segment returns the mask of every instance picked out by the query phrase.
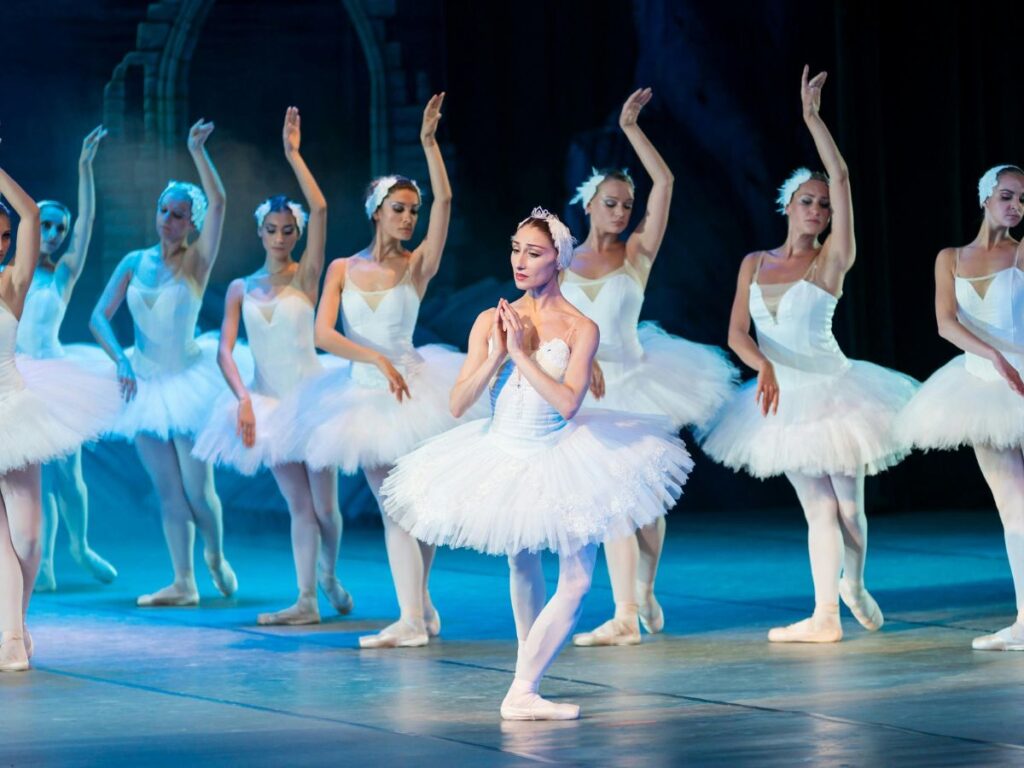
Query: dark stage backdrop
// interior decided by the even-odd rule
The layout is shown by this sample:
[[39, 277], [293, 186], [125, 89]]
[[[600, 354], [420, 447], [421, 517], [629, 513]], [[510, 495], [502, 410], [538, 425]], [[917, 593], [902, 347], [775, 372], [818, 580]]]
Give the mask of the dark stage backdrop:
[[[230, 200], [226, 236], [202, 318], [205, 329], [217, 325], [225, 283], [261, 263], [250, 210], [275, 191], [299, 194], [281, 155], [279, 133], [284, 107], [298, 103], [303, 112], [304, 153], [330, 199], [330, 256], [348, 255], [369, 239], [360, 198], [372, 169], [369, 68], [347, 8], [362, 8], [382, 46], [389, 100], [418, 106], [432, 90], [448, 91], [441, 134], [455, 189], [455, 221], [442, 273], [428, 294], [419, 338], [461, 344], [476, 312], [515, 290], [507, 279], [507, 238], [515, 222], [537, 203], [562, 212], [582, 239], [586, 223], [566, 202], [591, 165], [626, 165], [636, 175], [641, 202], [649, 184], [616, 123], [621, 102], [635, 87], [651, 85], [656, 96], [640, 120], [675, 172], [676, 188], [669, 230], [649, 287], [644, 317], [696, 341], [723, 345], [736, 270], [745, 252], [782, 243], [785, 221], [774, 212], [774, 190], [792, 167], [818, 163], [800, 115], [798, 85], [802, 64], [829, 71], [822, 109], [851, 168], [859, 254], [836, 319], [837, 336], [848, 353], [923, 378], [956, 353], [934, 333], [931, 264], [940, 247], [968, 243], [980, 222], [974, 190], [979, 173], [998, 162], [1024, 162], [1018, 137], [1022, 107], [1010, 91], [1018, 54], [1011, 38], [1002, 39], [973, 4], [923, 8], [919, 3], [706, 2], [683, 0], [493, 3], [428, 0], [215, 0], [199, 29], [185, 87], [175, 172], [191, 177], [183, 150], [186, 123], [201, 116], [218, 123], [209, 148], [226, 181]], [[196, 1], [50, 0], [45, 3], [7, 0], [0, 11], [2, 81], [0, 162], [34, 195], [74, 202], [78, 142], [103, 116], [103, 93], [116, 65], [141, 42], [148, 10], [169, 14]], [[115, 233], [134, 232], [139, 246], [152, 242], [151, 208], [166, 179], [124, 178], [146, 165], [123, 162], [131, 136], [110, 135], [97, 162], [99, 224], [85, 277], [75, 295], [62, 335], [69, 341], [86, 339], [86, 314], [118, 257]], [[875, 511], [992, 505], [970, 453], [915, 456], [869, 485], [869, 501]], [[700, 460], [684, 505], [693, 510], [794, 504], [785, 481], [761, 483]], [[389, 134], [396, 171], [423, 175], [414, 150], [417, 107], [394, 107]], [[136, 209], [108, 228], [113, 191], [128, 183], [144, 188]], [[1013, 14], [997, 23], [1013, 30]]]

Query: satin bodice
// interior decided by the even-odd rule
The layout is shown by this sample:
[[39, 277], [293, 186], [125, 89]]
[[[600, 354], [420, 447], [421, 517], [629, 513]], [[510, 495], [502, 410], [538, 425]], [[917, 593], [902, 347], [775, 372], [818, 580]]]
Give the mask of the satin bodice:
[[[511, 360], [507, 359], [491, 381], [490, 394], [492, 413], [491, 432], [515, 439], [541, 439], [565, 427], [566, 421], [558, 411], [536, 391]], [[534, 358], [543, 371], [557, 380], [562, 381], [570, 356], [570, 351], [566, 342], [560, 338], [554, 338], [543, 343], [534, 354]]]
[[145, 377], [180, 371], [192, 364], [201, 354], [195, 339], [195, 331], [202, 300], [184, 278], [172, 278], [156, 287], [145, 286], [134, 276], [128, 286], [126, 299], [134, 324], [135, 344], [131, 362], [137, 375]]
[[[958, 308], [958, 318], [972, 333], [1001, 351], [1009, 362], [1019, 371], [1024, 372], [1024, 272], [1015, 265], [992, 274], [976, 278], [955, 276], [955, 292]], [[976, 376], [989, 380], [997, 380], [1001, 378], [990, 361], [968, 352], [966, 356], [966, 369]], [[976, 288], [975, 284], [986, 280], [990, 280], [983, 296]]]
[[17, 348], [19, 353], [38, 358], [50, 358], [63, 356], [64, 352], [58, 337], [59, 332], [67, 307], [55, 272], [37, 269], [25, 298], [23, 311], [17, 334]]
[[597, 324], [600, 332], [600, 343], [596, 357], [602, 363], [632, 363], [643, 359], [643, 349], [638, 336], [638, 322], [644, 298], [644, 293], [639, 277], [628, 263], [599, 278], [586, 278], [570, 270], [566, 270], [561, 286], [562, 293], [567, 300]]
[[[413, 346], [413, 335], [421, 302], [408, 270], [397, 284], [390, 288], [377, 291], [363, 291], [349, 279], [341, 293], [340, 312], [345, 336], [355, 342], [384, 354], [403, 373], [408, 365], [420, 359]], [[387, 381], [374, 364], [354, 362], [351, 367], [352, 375], [359, 382], [369, 386], [387, 386]]]
[[314, 341], [314, 308], [307, 296], [297, 289], [286, 288], [273, 297], [258, 298], [248, 291], [243, 298], [242, 313], [249, 345], [254, 364], [253, 390], [259, 393], [279, 398], [284, 396], [303, 380], [323, 370], [316, 353]]
[[18, 391], [24, 388], [24, 382], [15, 364], [15, 351], [19, 324], [18, 320], [6, 305], [0, 300], [0, 401], [10, 393]]
[[778, 301], [776, 314], [772, 313], [765, 302], [760, 284], [755, 281], [749, 287], [749, 312], [755, 326], [760, 349], [773, 364], [781, 387], [814, 384], [823, 377], [831, 377], [843, 372], [851, 365], [833, 335], [832, 324], [838, 298], [808, 279], [802, 279], [791, 284]]

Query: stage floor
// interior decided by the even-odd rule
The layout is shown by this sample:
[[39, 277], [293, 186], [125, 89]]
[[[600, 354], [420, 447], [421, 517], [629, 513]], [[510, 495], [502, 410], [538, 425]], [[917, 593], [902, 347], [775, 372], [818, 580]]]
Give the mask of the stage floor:
[[[295, 597], [287, 534], [242, 536], [228, 525], [227, 548], [242, 585], [237, 599], [216, 598], [204, 573], [202, 607], [190, 609], [136, 609], [133, 596], [164, 583], [167, 566], [155, 518], [129, 528], [97, 517], [93, 544], [119, 566], [122, 576], [110, 587], [93, 586], [62, 551], [58, 553], [59, 593], [35, 597], [29, 622], [37, 644], [34, 672], [0, 676], [0, 765], [289, 766], [352, 765], [494, 766], [556, 763], [586, 765], [1024, 765], [1024, 653], [974, 653], [970, 640], [1012, 621], [1014, 596], [995, 512], [898, 515], [873, 519], [868, 582], [888, 617], [882, 632], [867, 633], [843, 610], [844, 642], [826, 646], [768, 645], [767, 628], [803, 617], [812, 606], [803, 522], [795, 510], [711, 516], [673, 512], [658, 592], [668, 618], [666, 632], [631, 648], [565, 649], [542, 688], [549, 697], [578, 702], [584, 718], [572, 723], [502, 723], [497, 708], [511, 678], [515, 649], [505, 561], [466, 552], [439, 551], [431, 591], [444, 619], [442, 638], [423, 649], [359, 651], [356, 637], [386, 624], [396, 611], [379, 530], [346, 530], [340, 574], [357, 602], [352, 617], [327, 619], [313, 628], [260, 628], [255, 623], [256, 612], [283, 607]], [[589, 628], [607, 617], [611, 597], [602, 560], [579, 628]]]

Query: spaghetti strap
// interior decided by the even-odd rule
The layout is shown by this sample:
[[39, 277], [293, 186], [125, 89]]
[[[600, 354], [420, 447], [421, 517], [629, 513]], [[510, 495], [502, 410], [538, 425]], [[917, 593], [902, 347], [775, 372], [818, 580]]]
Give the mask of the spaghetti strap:
[[959, 277], [959, 270], [960, 252], [961, 250], [959, 246], [955, 250], [955, 255], [954, 270], [953, 274], [954, 278]]
[[815, 255], [801, 279], [806, 281], [813, 282], [813, 278], [816, 273], [816, 268], [820, 257], [820, 253]]
[[761, 268], [763, 261], [764, 256], [766, 252], [765, 251], [761, 251], [758, 256], [757, 263], [753, 275], [752, 284], [758, 284], [758, 279]]

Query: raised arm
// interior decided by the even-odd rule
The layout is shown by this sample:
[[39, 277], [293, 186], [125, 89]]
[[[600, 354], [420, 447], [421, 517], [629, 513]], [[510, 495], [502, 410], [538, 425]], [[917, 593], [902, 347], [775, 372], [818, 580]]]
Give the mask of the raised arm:
[[0, 167], [0, 196], [6, 198], [17, 213], [20, 220], [17, 232], [15, 258], [14, 264], [0, 272], [0, 295], [10, 307], [16, 308], [19, 312], [32, 280], [39, 259], [40, 249], [40, 213], [35, 201]]
[[599, 344], [599, 332], [596, 324], [587, 319], [581, 319], [572, 348], [569, 362], [562, 380], [558, 381], [545, 373], [534, 358], [526, 353], [522, 345], [524, 328], [521, 319], [508, 302], [503, 299], [499, 305], [501, 320], [506, 330], [506, 343], [509, 355], [521, 373], [539, 394], [566, 419], [572, 418], [580, 408], [589, 387], [593, 361]]
[[633, 92], [624, 104], [620, 116], [619, 124], [652, 181], [652, 188], [648, 198], [644, 217], [627, 241], [626, 254], [633, 266], [646, 278], [661, 245], [667, 226], [674, 181], [673, 175], [662, 157], [639, 126], [638, 117], [642, 109], [652, 99], [652, 89], [644, 88]]
[[775, 377], [773, 365], [763, 353], [750, 333], [749, 292], [760, 258], [759, 253], [753, 253], [746, 256], [740, 267], [734, 301], [730, 316], [728, 340], [728, 346], [744, 363], [758, 373], [756, 400], [760, 405], [763, 415], [777, 412], [779, 397], [779, 388]]
[[233, 357], [233, 351], [237, 340], [241, 317], [241, 312], [245, 289], [245, 280], [237, 279], [230, 284], [226, 293], [224, 315], [221, 328], [218, 350], [218, 365], [229, 387], [238, 401], [236, 432], [246, 447], [252, 447], [255, 443], [255, 435], [256, 423], [250, 395], [243, 381]]
[[432, 96], [425, 109], [421, 129], [421, 141], [427, 161], [431, 187], [432, 200], [426, 237], [413, 253], [414, 280], [420, 293], [424, 291], [427, 283], [437, 273], [447, 237], [451, 213], [452, 191], [443, 159], [436, 137], [436, 130], [441, 117], [441, 109], [445, 96], [443, 92]]
[[282, 136], [285, 156], [294, 172], [309, 208], [309, 217], [306, 229], [306, 247], [299, 262], [299, 278], [302, 289], [315, 298], [324, 266], [327, 224], [327, 201], [300, 153], [301, 135], [301, 120], [298, 108], [290, 106], [286, 112]]
[[100, 142], [108, 134], [101, 124], [91, 131], [83, 141], [79, 162], [78, 206], [77, 215], [72, 231], [70, 243], [58, 266], [58, 271], [61, 275], [64, 291], [70, 291], [83, 271], [90, 242], [95, 218], [95, 188], [93, 164]]
[[89, 328], [99, 344], [117, 366], [117, 374], [123, 398], [128, 401], [134, 397], [136, 389], [136, 382], [133, 369], [112, 327], [111, 320], [123, 301], [129, 284], [140, 259], [140, 252], [133, 252], [122, 259], [111, 276], [90, 316]]
[[403, 377], [387, 357], [375, 350], [352, 341], [336, 330], [336, 324], [346, 272], [346, 259], [337, 259], [328, 267], [323, 290], [317, 310], [315, 321], [315, 340], [316, 346], [336, 356], [354, 361], [375, 364], [388, 381], [390, 390], [400, 402], [406, 397], [410, 397], [409, 389]]
[[468, 343], [467, 356], [451, 392], [449, 404], [452, 415], [458, 419], [478, 400], [507, 357], [504, 329], [500, 322], [498, 309], [489, 309], [479, 314], [471, 330]]
[[190, 128], [187, 146], [199, 174], [202, 187], [209, 203], [204, 224], [195, 245], [195, 252], [199, 263], [195, 265], [191, 276], [201, 285], [205, 284], [218, 253], [222, 232], [225, 213], [226, 191], [205, 147], [206, 141], [214, 129], [214, 123], [200, 120]]
[[840, 279], [852, 266], [855, 259], [855, 243], [852, 200], [848, 169], [836, 143], [820, 115], [821, 91], [828, 74], [823, 71], [808, 81], [809, 68], [805, 65], [801, 80], [801, 94], [804, 120], [813, 139], [820, 159], [829, 178], [829, 198], [832, 211], [831, 232], [827, 241], [827, 259], [839, 273]]
[[1012, 389], [1019, 394], [1024, 395], [1024, 382], [1019, 374], [999, 349], [982, 339], [961, 323], [958, 317], [955, 290], [955, 270], [956, 266], [955, 249], [947, 248], [938, 253], [935, 265], [935, 312], [939, 335], [962, 350], [990, 360], [997, 371]]

